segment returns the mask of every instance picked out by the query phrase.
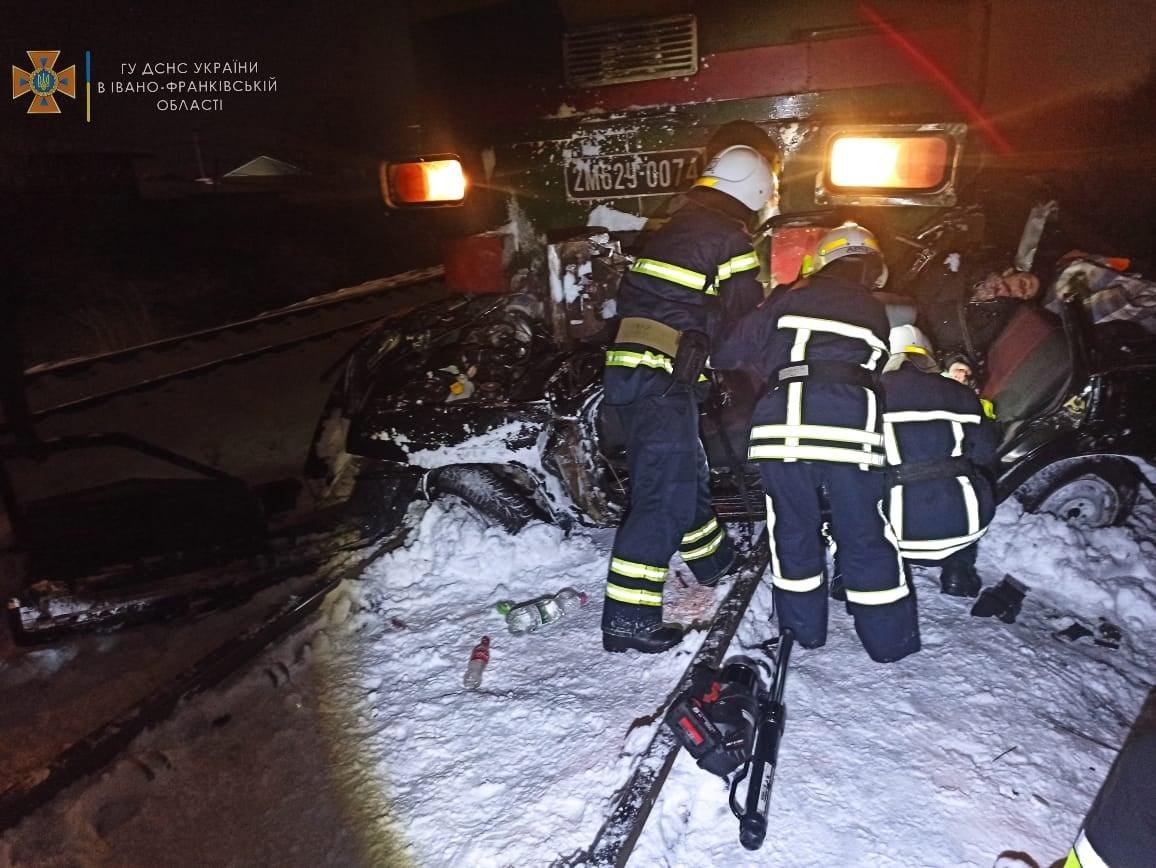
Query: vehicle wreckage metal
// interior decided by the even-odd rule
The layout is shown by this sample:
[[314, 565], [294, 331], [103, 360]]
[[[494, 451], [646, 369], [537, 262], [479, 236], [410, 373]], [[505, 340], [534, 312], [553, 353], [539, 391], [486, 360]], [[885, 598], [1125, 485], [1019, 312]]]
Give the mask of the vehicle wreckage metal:
[[[525, 294], [464, 297], [451, 305], [435, 304], [401, 320], [385, 323], [351, 354], [315, 440], [309, 471], [320, 486], [333, 487], [341, 476], [323, 454], [351, 454], [360, 460], [344, 466], [374, 476], [421, 473], [426, 495], [456, 494], [508, 529], [515, 530], [533, 516], [594, 525], [614, 525], [628, 501], [628, 477], [621, 439], [610, 416], [600, 412], [602, 358], [611, 333], [615, 289], [626, 258], [615, 233], [594, 229], [586, 236], [551, 245], [552, 291], [539, 299]], [[1083, 298], [1074, 286], [1053, 286], [1059, 317], [1045, 322], [1043, 336], [1029, 354], [1049, 365], [1043, 377], [1022, 359], [993, 397], [1015, 411], [1003, 419], [1003, 438], [995, 481], [1000, 501], [1018, 491], [1025, 509], [1049, 511], [1085, 526], [1119, 524], [1126, 518], [1145, 479], [1131, 458], [1156, 455], [1156, 422], [1145, 398], [1156, 385], [1156, 340], [1121, 341], [1092, 327]], [[715, 372], [716, 394], [705, 406], [700, 426], [720, 515], [736, 520], [757, 520], [764, 510], [756, 471], [745, 459], [748, 415], [762, 385], [737, 372]], [[919, 299], [909, 294], [927, 263], [969, 253], [959, 223], [977, 210], [959, 207], [938, 216], [907, 243], [912, 253], [883, 297], [895, 324], [912, 320]], [[838, 225], [839, 211], [826, 214], [774, 218], [764, 232], [786, 225]], [[345, 442], [322, 444], [325, 431], [346, 432]]]

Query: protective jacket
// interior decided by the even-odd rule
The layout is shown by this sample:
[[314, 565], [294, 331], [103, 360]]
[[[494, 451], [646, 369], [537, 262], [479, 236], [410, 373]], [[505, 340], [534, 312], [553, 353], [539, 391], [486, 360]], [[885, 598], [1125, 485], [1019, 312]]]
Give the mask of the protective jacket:
[[[759, 265], [744, 222], [745, 209], [728, 195], [704, 188], [694, 188], [686, 196], [686, 200], [665, 225], [650, 238], [624, 278], [618, 294], [617, 311], [621, 317], [652, 319], [678, 331], [693, 330], [706, 334], [715, 350], [729, 325], [754, 308], [763, 298], [761, 285], [756, 281]], [[607, 367], [640, 367], [670, 371], [670, 356], [646, 344], [626, 341], [612, 344], [607, 356]]]
[[[755, 307], [763, 295], [755, 278], [759, 266], [743, 220], [751, 213], [728, 195], [701, 187], [688, 192], [685, 203], [647, 242], [623, 280], [618, 297], [618, 312], [625, 320], [606, 354], [603, 412], [614, 415], [625, 434], [632, 504], [615, 537], [603, 611], [603, 630], [627, 635], [642, 632], [661, 623], [663, 587], [672, 555], [678, 550], [699, 581], [710, 582], [726, 569], [733, 557], [733, 547], [711, 504], [708, 464], [699, 437], [698, 408], [707, 390], [706, 384], [680, 385], [671, 376], [676, 348], [668, 344], [687, 329], [707, 334], [713, 350], [735, 320]], [[636, 326], [628, 333], [626, 322]]]
[[995, 461], [998, 436], [995, 424], [985, 416], [979, 399], [969, 387], [938, 374], [921, 371], [906, 361], [897, 368], [882, 375], [886, 408], [883, 417], [884, 446], [887, 460], [889, 488], [886, 509], [903, 557], [915, 560], [939, 561], [977, 541], [983, 534], [996, 511], [989, 467]]
[[884, 499], [882, 409], [877, 373], [888, 353], [888, 321], [885, 308], [865, 286], [821, 272], [775, 294], [735, 328], [715, 359], [716, 368], [747, 367], [764, 380], [767, 389], [755, 408], [748, 457], [760, 463], [760, 475], [766, 496], [772, 582], [779, 626], [792, 629], [803, 647], [822, 646], [827, 636], [826, 547], [821, 536], [826, 514], [841, 564], [848, 606], [865, 649], [875, 661], [897, 660], [920, 649], [915, 609], [894, 538], [882, 513]]
[[1150, 868], [1156, 849], [1156, 730], [1146, 729], [1129, 737], [1121, 750], [1089, 811], [1079, 835], [1063, 864], [1065, 868]]
[[859, 284], [820, 275], [775, 293], [736, 328], [713, 362], [717, 368], [747, 367], [768, 384], [765, 392], [754, 410], [749, 459], [812, 460], [853, 464], [865, 468], [882, 466], [881, 406], [874, 376], [888, 357], [887, 339], [889, 328], [885, 307]]

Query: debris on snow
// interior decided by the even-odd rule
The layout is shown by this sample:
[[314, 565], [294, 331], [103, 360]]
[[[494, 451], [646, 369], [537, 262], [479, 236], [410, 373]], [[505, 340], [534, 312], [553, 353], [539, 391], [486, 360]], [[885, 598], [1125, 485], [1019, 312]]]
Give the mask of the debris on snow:
[[[134, 742], [125, 761], [146, 762], [153, 779], [128, 765], [66, 795], [0, 839], [0, 854], [15, 866], [102, 859], [158, 865], [175, 852], [196, 853], [201, 862], [330, 864], [547, 865], [590, 844], [611, 801], [658, 725], [644, 721], [660, 710], [693, 652], [694, 636], [669, 655], [605, 654], [600, 646], [598, 605], [586, 606], [548, 632], [510, 637], [493, 607], [496, 600], [529, 598], [568, 585], [600, 598], [612, 534], [533, 523], [512, 537], [451, 501], [411, 507], [411, 540], [334, 593], [321, 616], [227, 689], [205, 695], [164, 726]], [[1050, 515], [1026, 515], [1009, 499], [980, 546], [979, 571], [989, 585], [1009, 571], [1033, 588], [1015, 625], [969, 617], [968, 602], [938, 594], [936, 570], [916, 569], [924, 651], [897, 664], [879, 667], [868, 660], [842, 607], [832, 606], [828, 645], [796, 652], [786, 698], [790, 722], [780, 756], [766, 846], [757, 856], [741, 850], [724, 783], [680, 755], [638, 843], [632, 865], [1004, 865], [1051, 863], [1066, 851], [1148, 689], [1156, 651], [1151, 544], [1156, 526], [1152, 503], [1142, 501], [1130, 526], [1078, 533]], [[729, 652], [751, 654], [773, 633], [770, 588], [763, 582]], [[1126, 637], [1118, 649], [1055, 640], [1057, 612], [1088, 623], [1120, 624]], [[481, 634], [493, 636], [493, 655], [480, 690], [461, 691], [462, 663]], [[672, 580], [665, 587], [671, 611], [691, 605], [689, 589]]]

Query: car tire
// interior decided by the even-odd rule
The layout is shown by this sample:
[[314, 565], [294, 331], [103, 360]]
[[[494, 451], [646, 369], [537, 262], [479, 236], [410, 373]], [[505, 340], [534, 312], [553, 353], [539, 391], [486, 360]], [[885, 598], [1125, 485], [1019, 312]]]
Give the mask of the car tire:
[[1040, 471], [1021, 486], [1016, 495], [1027, 512], [1052, 514], [1077, 527], [1089, 529], [1120, 525], [1129, 517], [1136, 502], [1141, 480], [1140, 471], [1132, 461], [1115, 455], [1068, 459], [1052, 464]]
[[488, 520], [500, 526], [512, 534], [516, 534], [531, 521], [540, 517], [539, 513], [532, 500], [515, 484], [490, 468], [482, 465], [463, 465], [447, 465], [430, 471], [425, 482], [426, 492], [431, 499], [444, 494], [454, 495], [471, 507]]

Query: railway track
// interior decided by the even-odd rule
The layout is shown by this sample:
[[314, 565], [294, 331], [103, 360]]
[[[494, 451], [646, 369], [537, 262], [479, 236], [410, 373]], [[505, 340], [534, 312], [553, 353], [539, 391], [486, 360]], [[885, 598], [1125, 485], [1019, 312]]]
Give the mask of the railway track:
[[[356, 552], [333, 559], [266, 616], [237, 633], [180, 673], [176, 678], [156, 688], [37, 767], [24, 772], [0, 794], [0, 832], [14, 827], [66, 789], [107, 767], [143, 733], [171, 719], [183, 703], [219, 685], [262, 654], [293, 634], [340, 584], [357, 577], [377, 559], [405, 543], [406, 529], [401, 527]], [[616, 793], [609, 813], [589, 848], [557, 860], [556, 866], [625, 866], [673, 763], [679, 747], [665, 727], [659, 726], [647, 748], [641, 753], [629, 781]], [[702, 644], [670, 694], [677, 695], [688, 685], [694, 668], [720, 663], [766, 568], [765, 546], [760, 536], [750, 560], [729, 587]], [[654, 718], [641, 718], [635, 725], [649, 724], [661, 719], [661, 708]]]
[[342, 582], [355, 577], [376, 559], [403, 544], [405, 537], [404, 527], [356, 552], [344, 553], [318, 570], [311, 580], [287, 596], [274, 610], [220, 644], [168, 682], [155, 689], [55, 755], [51, 760], [21, 774], [17, 779], [0, 793], [0, 833], [12, 827], [71, 785], [103, 769], [144, 732], [170, 718], [184, 701], [216, 686], [299, 627]]
[[[616, 794], [609, 813], [589, 848], [555, 863], [555, 867], [584, 866], [591, 868], [622, 868], [627, 862], [674, 763], [680, 747], [668, 728], [659, 726], [627, 782]], [[716, 667], [721, 663], [767, 567], [768, 550], [765, 530], [755, 543], [751, 558], [730, 587], [701, 646], [670, 695], [675, 698], [690, 686], [693, 672], [700, 667]], [[664, 709], [660, 709], [654, 719], [661, 720]]]
[[[122, 395], [151, 390], [176, 380], [199, 376], [223, 366], [242, 363], [274, 352], [366, 327], [386, 316], [398, 314], [445, 291], [439, 280], [445, 270], [440, 266], [403, 273], [322, 296], [238, 322], [104, 354], [37, 366], [25, 372], [26, 393], [34, 421], [56, 414], [85, 409]], [[10, 427], [4, 421], [0, 431]]]

